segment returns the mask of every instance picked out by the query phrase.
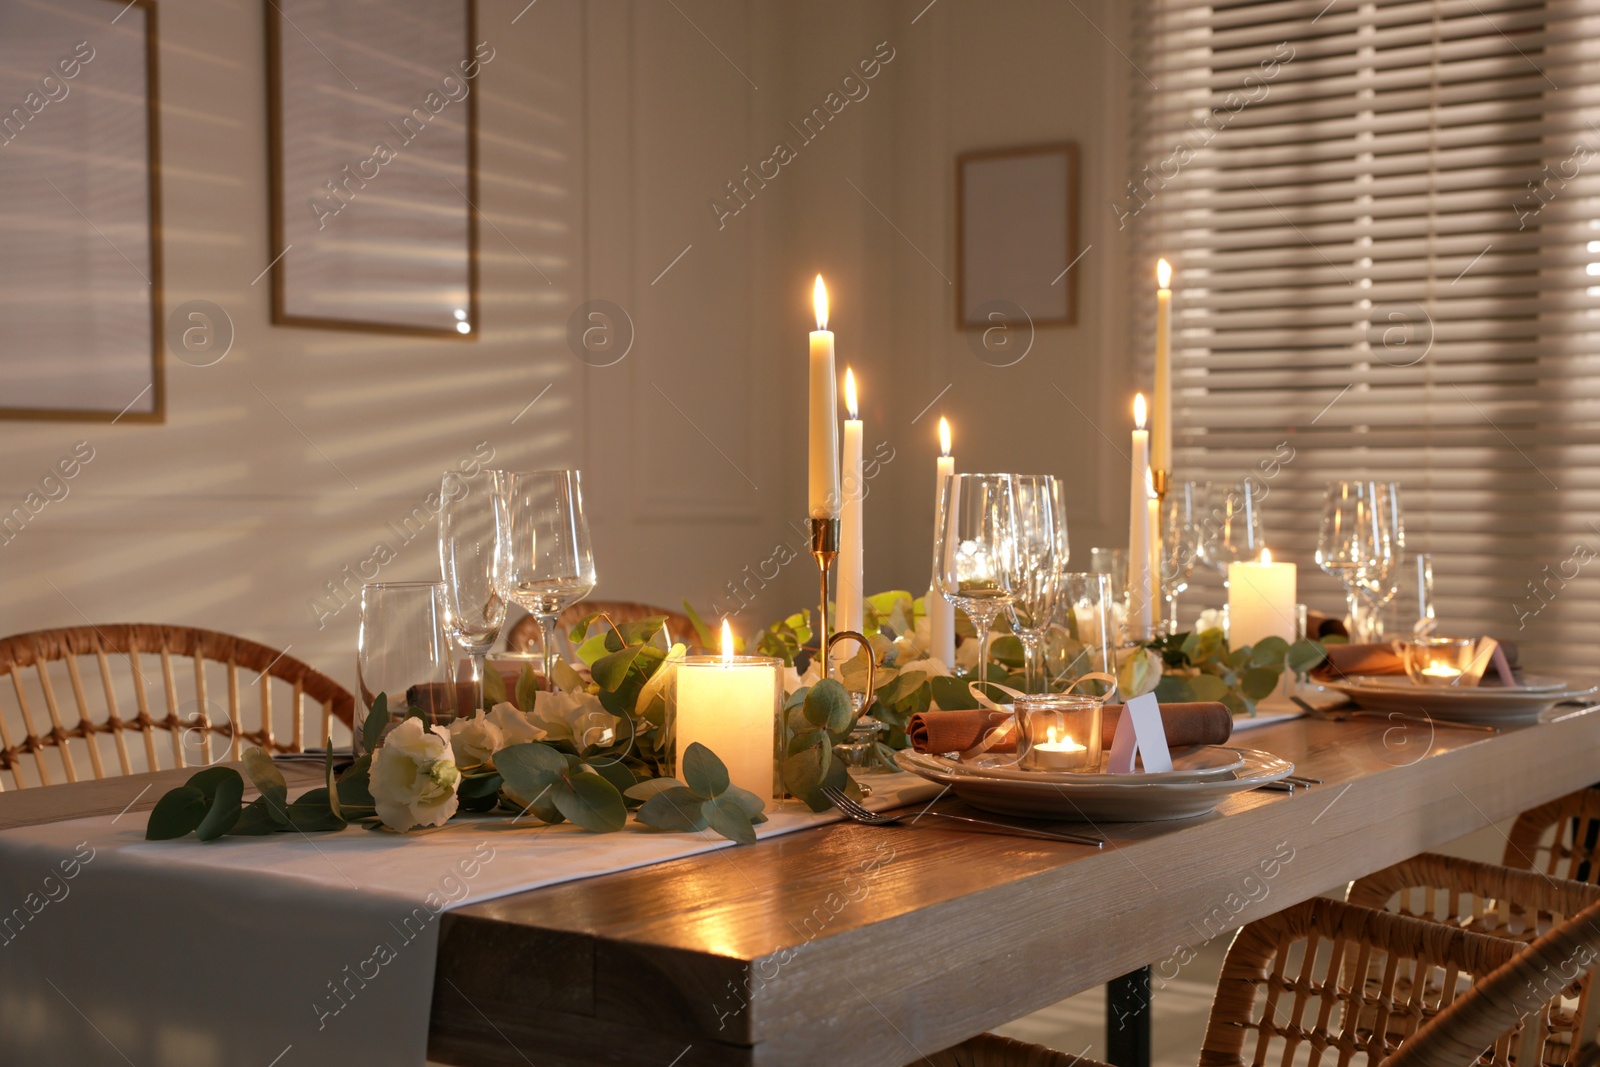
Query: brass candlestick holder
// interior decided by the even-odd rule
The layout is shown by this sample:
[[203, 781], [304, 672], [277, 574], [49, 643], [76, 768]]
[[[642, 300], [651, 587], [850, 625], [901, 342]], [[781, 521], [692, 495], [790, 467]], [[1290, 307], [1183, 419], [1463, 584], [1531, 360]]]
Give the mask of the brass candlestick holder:
[[828, 611], [829, 571], [839, 551], [841, 521], [838, 517], [826, 518], [812, 517], [810, 521], [810, 549], [818, 567], [820, 583], [818, 654], [825, 671], [829, 636]]
[[1152, 486], [1158, 498], [1164, 501], [1168, 491], [1170, 480], [1170, 471], [1151, 468], [1151, 475]]

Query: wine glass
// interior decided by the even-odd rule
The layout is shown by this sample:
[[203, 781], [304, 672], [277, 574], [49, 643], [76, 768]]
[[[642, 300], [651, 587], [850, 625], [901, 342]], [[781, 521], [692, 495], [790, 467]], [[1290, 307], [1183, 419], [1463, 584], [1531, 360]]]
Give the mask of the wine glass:
[[[1060, 665], [1052, 669], [1054, 686], [1070, 689], [1083, 676], [1092, 673], [1117, 674], [1113, 650], [1120, 642], [1123, 619], [1119, 617], [1122, 610], [1121, 597], [1115, 594], [1111, 576], [1098, 572], [1067, 572], [1062, 575], [1062, 595], [1068, 640], [1064, 642]], [[1115, 686], [1102, 682], [1091, 682], [1082, 690], [1090, 695], [1107, 696]]]
[[560, 613], [592, 592], [597, 578], [582, 500], [580, 472], [575, 470], [551, 470], [531, 472], [493, 471], [496, 521], [503, 557], [499, 583], [502, 596], [518, 604], [540, 619], [546, 683], [551, 685], [556, 652], [554, 630]]
[[1394, 563], [1392, 537], [1384, 537], [1375, 483], [1366, 481], [1338, 481], [1327, 484], [1315, 560], [1324, 571], [1336, 577], [1345, 588], [1354, 643], [1373, 640], [1371, 623], [1362, 605], [1366, 587], [1388, 574]]
[[1193, 482], [1172, 483], [1160, 505], [1160, 536], [1161, 540], [1160, 579], [1168, 611], [1167, 633], [1175, 634], [1179, 631], [1178, 610], [1178, 595], [1186, 590], [1200, 549], [1200, 526], [1204, 497], [1204, 486]]
[[937, 590], [952, 604], [966, 613], [981, 641], [978, 665], [979, 682], [987, 682], [990, 632], [995, 616], [1013, 600], [1011, 558], [1015, 550], [1016, 527], [1014, 485], [1010, 474], [952, 474], [945, 477], [941, 489], [933, 568]]
[[439, 553], [444, 580], [447, 632], [467, 655], [470, 677], [457, 690], [471, 702], [461, 710], [468, 716], [483, 706], [483, 676], [485, 656], [497, 639], [506, 617], [506, 603], [496, 583], [502, 566], [497, 535], [491, 478], [481, 473], [470, 479], [458, 471], [445, 473], [441, 485], [442, 508], [439, 519]]
[[1399, 484], [1394, 482], [1373, 482], [1373, 501], [1379, 537], [1389, 541], [1391, 548], [1385, 566], [1362, 584], [1372, 636], [1379, 639], [1384, 635], [1383, 611], [1399, 592], [1405, 560], [1405, 537], [1403, 515], [1400, 505]]
[[1069, 554], [1064, 498], [1060, 482], [1051, 475], [1013, 475], [1016, 526], [1015, 551], [1011, 554], [1013, 599], [1007, 609], [1013, 629], [1024, 646], [1025, 657], [1025, 690], [1029, 693], [1049, 692], [1043, 645], [1048, 628], [1058, 611], [1062, 588], [1062, 576]]
[[445, 628], [445, 588], [443, 582], [387, 582], [364, 584], [361, 590], [357, 666], [359, 700], [353, 715], [353, 752], [358, 759], [363, 753], [364, 722], [378, 693], [386, 694], [390, 724], [398, 723], [406, 716], [408, 707], [420, 708], [433, 723], [445, 724], [456, 718], [451, 654]]
[[1261, 502], [1265, 495], [1265, 487], [1256, 481], [1247, 479], [1237, 483], [1208, 482], [1205, 486], [1206, 513], [1198, 523], [1198, 550], [1200, 558], [1220, 572], [1225, 588], [1230, 563], [1259, 559], [1264, 542]]

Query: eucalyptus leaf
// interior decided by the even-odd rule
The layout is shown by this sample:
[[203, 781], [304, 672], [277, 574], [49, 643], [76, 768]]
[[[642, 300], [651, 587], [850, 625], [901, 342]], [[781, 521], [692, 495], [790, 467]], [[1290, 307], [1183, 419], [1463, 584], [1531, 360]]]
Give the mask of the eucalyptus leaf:
[[457, 795], [461, 800], [495, 797], [503, 786], [503, 778], [497, 773], [480, 775], [462, 776], [457, 789]]
[[1159, 702], [1164, 704], [1190, 702], [1198, 699], [1191, 679], [1173, 674], [1164, 674], [1158, 682], [1154, 692]]
[[344, 828], [347, 822], [331, 810], [328, 789], [319, 787], [304, 794], [289, 805], [288, 811], [293, 829], [306, 832], [336, 831]]
[[483, 813], [493, 810], [499, 802], [498, 793], [491, 793], [484, 796], [467, 797], [458, 794], [459, 802], [459, 810], [470, 813]]
[[370, 791], [370, 776], [372, 757], [370, 753], [364, 755], [345, 770], [336, 783], [336, 787], [341, 805], [346, 807], [375, 809], [375, 801]]
[[214, 780], [208, 798], [208, 810], [196, 830], [196, 836], [202, 841], [211, 841], [223, 836], [239, 821], [242, 811], [243, 778], [231, 768], [213, 768], [230, 772], [227, 776]]
[[185, 784], [172, 790], [162, 796], [151, 813], [146, 827], [146, 840], [169, 840], [183, 837], [197, 829], [207, 814], [208, 806], [206, 795], [199, 789]]
[[229, 836], [266, 836], [279, 830], [279, 825], [271, 813], [265, 797], [258, 797], [249, 804], [244, 806], [236, 822], [227, 832]]
[[577, 693], [586, 690], [587, 686], [582, 677], [564, 658], [558, 656], [554, 661], [552, 672], [554, 681], [557, 688], [564, 693]]
[[685, 614], [689, 619], [702, 648], [711, 648], [713, 644], [713, 638], [699, 614], [690, 602], [685, 598], [682, 602]]
[[638, 820], [645, 825], [664, 831], [691, 832], [705, 829], [708, 821], [704, 808], [706, 801], [684, 786], [675, 786], [651, 796], [636, 813]]
[[332, 740], [330, 735], [325, 741], [325, 763], [324, 774], [329, 806], [331, 813], [342, 822], [346, 821], [342, 810], [334, 773], [333, 753]]
[[639, 781], [624, 791], [624, 796], [629, 799], [641, 801], [647, 801], [656, 795], [674, 788], [687, 788], [683, 783], [673, 778], [663, 777]]
[[582, 760], [583, 765], [607, 780], [621, 793], [626, 795], [626, 791], [637, 783], [637, 779], [633, 772], [619, 759], [613, 756], [598, 756]]
[[634, 645], [603, 656], [591, 665], [591, 675], [602, 690], [615, 691], [620, 687], [628, 672], [639, 658], [648, 651], [654, 651], [657, 656], [662, 656], [659, 650], [643, 645]]
[[1236, 715], [1252, 716], [1255, 714], [1254, 703], [1247, 698], [1237, 693], [1229, 692], [1220, 701], [1229, 708], [1230, 712]]
[[540, 742], [529, 742], [505, 747], [495, 753], [495, 766], [511, 793], [526, 803], [533, 802], [560, 777], [566, 775], [567, 765], [565, 757], [550, 745]]
[[679, 770], [689, 788], [702, 797], [709, 799], [720, 795], [728, 789], [730, 780], [726, 765], [708, 748], [699, 742], [692, 742], [684, 752]]
[[825, 779], [833, 760], [830, 746], [826, 744], [815, 744], [785, 758], [782, 767], [782, 775], [785, 786], [793, 795], [805, 798], [815, 793]]
[[811, 687], [804, 704], [805, 717], [808, 721], [833, 733], [838, 733], [848, 730], [855, 720], [855, 713], [849, 693], [840, 682], [825, 677]]
[[741, 844], [754, 844], [757, 840], [750, 816], [738, 801], [728, 797], [724, 796], [703, 801], [702, 810], [709, 828], [722, 836]]
[[485, 706], [484, 710], [490, 710], [498, 704], [509, 702], [509, 696], [506, 690], [504, 677], [494, 665], [486, 665], [483, 675], [483, 702]]
[[1200, 674], [1188, 679], [1191, 689], [1191, 699], [1195, 701], [1208, 702], [1224, 701], [1230, 692], [1229, 685], [1216, 675], [1206, 674]]
[[601, 612], [593, 612], [580, 619], [569, 631], [569, 638], [574, 645], [581, 645], [588, 637], [589, 629], [595, 620], [602, 618]]
[[555, 806], [566, 818], [582, 828], [598, 833], [616, 832], [626, 825], [627, 810], [620, 793], [609, 781], [597, 774], [586, 772], [571, 773], [552, 792]]
[[738, 804], [745, 812], [747, 816], [757, 821], [766, 821], [762, 814], [766, 806], [766, 801], [758, 794], [735, 785], [731, 785], [720, 799], [731, 801]]
[[1252, 667], [1280, 667], [1290, 647], [1289, 643], [1279, 636], [1269, 636], [1262, 639], [1252, 646], [1248, 665]]
[[1240, 681], [1240, 687], [1244, 696], [1253, 701], [1264, 699], [1277, 688], [1281, 674], [1279, 670], [1263, 667], [1255, 667], [1243, 672]]
[[363, 749], [367, 752], [376, 751], [389, 718], [388, 701], [386, 693], [379, 692], [375, 697], [368, 711], [362, 727], [362, 737]]
[[535, 674], [531, 663], [524, 663], [516, 685], [515, 702], [519, 710], [525, 713], [533, 711], [535, 707], [536, 695], [539, 690], [538, 678]]
[[[281, 772], [267, 753], [259, 747], [253, 746], [243, 752], [243, 762], [254, 786], [267, 802], [267, 808], [277, 825], [287, 827], [290, 823], [288, 813], [287, 784]], [[380, 706], [385, 706], [383, 694], [379, 694], [374, 703], [374, 714]]]
[[932, 701], [943, 711], [979, 709], [980, 705], [970, 691], [965, 680], [952, 676], [938, 676], [930, 679]]
[[850, 776], [843, 761], [835, 759], [830, 762], [817, 789], [803, 794], [790, 789], [805, 802], [812, 811], [819, 812], [831, 809], [835, 805], [821, 790], [821, 786], [827, 786], [844, 792], [859, 799], [860, 795], [859, 787]]
[[1286, 666], [1298, 674], [1304, 674], [1316, 668], [1326, 659], [1326, 652], [1323, 646], [1316, 641], [1303, 639], [1298, 641], [1288, 649], [1285, 659]]

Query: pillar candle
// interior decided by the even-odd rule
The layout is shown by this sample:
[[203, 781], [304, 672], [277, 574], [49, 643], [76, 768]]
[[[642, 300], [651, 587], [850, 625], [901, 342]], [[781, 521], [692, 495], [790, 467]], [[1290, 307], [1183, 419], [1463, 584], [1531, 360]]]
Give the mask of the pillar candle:
[[1134, 412], [1136, 427], [1132, 434], [1132, 458], [1130, 492], [1130, 526], [1128, 560], [1128, 627], [1133, 640], [1148, 640], [1152, 635], [1154, 601], [1153, 590], [1151, 512], [1148, 504], [1150, 477], [1149, 432], [1145, 429], [1146, 409], [1143, 393], [1135, 397]]
[[839, 518], [841, 503], [839, 487], [840, 462], [837, 429], [837, 404], [835, 379], [834, 336], [828, 329], [828, 296], [820, 273], [815, 280], [814, 295], [817, 329], [810, 334], [808, 507], [811, 518]]
[[1263, 548], [1261, 560], [1230, 563], [1228, 570], [1228, 610], [1229, 646], [1234, 649], [1257, 643], [1267, 636], [1277, 636], [1292, 643], [1297, 637], [1297, 569], [1294, 563], [1272, 563], [1270, 552]]
[[775, 796], [776, 725], [781, 696], [781, 659], [734, 655], [729, 623], [724, 619], [721, 656], [686, 656], [675, 668], [674, 711], [675, 751], [680, 780], [683, 755], [695, 741], [712, 750], [726, 766], [732, 783], [765, 799]]
[[[859, 419], [855, 382], [852, 369], [847, 368], [845, 379], [846, 408], [849, 416], [844, 424], [843, 444], [841, 532], [836, 585], [836, 623], [833, 631], [861, 631], [864, 619], [863, 511], [865, 491], [863, 467], [863, 422]], [[849, 643], [841, 643], [835, 651], [837, 658], [847, 658], [856, 651]]]
[[[925, 610], [929, 625], [930, 639], [929, 655], [948, 667], [954, 665], [955, 647], [955, 608], [937, 591], [936, 577], [925, 599]], [[951, 452], [951, 432], [947, 420], [941, 416], [939, 423], [941, 454], [936, 463], [935, 524], [939, 522], [939, 502], [946, 478], [954, 473], [954, 461]]]
[[1170, 340], [1170, 317], [1172, 292], [1170, 288], [1171, 268], [1165, 259], [1160, 259], [1157, 266], [1158, 289], [1156, 315], [1152, 425], [1152, 468], [1170, 475], [1173, 469], [1172, 386]]

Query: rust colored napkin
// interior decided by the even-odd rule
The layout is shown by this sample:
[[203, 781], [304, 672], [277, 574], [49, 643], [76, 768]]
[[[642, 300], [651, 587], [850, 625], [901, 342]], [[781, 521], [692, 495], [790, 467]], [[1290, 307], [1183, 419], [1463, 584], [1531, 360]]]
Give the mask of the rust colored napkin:
[[[976, 746], [991, 731], [1010, 721], [1011, 714], [984, 709], [956, 711], [930, 711], [912, 715], [907, 729], [908, 737], [915, 751], [926, 753], [962, 752]], [[1234, 718], [1224, 704], [1211, 702], [1165, 704], [1160, 707], [1169, 747], [1225, 743], [1231, 736]], [[1122, 705], [1107, 705], [1102, 730], [1102, 747], [1109, 749], [1122, 709]], [[994, 745], [989, 752], [1015, 752], [1015, 741], [1009, 738]]]
[[[1338, 680], [1351, 675], [1402, 676], [1406, 674], [1404, 658], [1389, 644], [1371, 644], [1327, 645], [1327, 659], [1319, 666], [1311, 671], [1311, 678], [1316, 681]], [[1508, 666], [1515, 671], [1518, 665], [1519, 651], [1514, 642], [1497, 639], [1500, 649], [1505, 655]], [[1484, 687], [1503, 684], [1492, 668], [1485, 673], [1479, 684]]]

